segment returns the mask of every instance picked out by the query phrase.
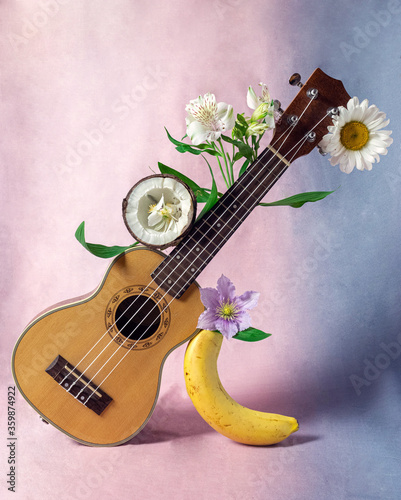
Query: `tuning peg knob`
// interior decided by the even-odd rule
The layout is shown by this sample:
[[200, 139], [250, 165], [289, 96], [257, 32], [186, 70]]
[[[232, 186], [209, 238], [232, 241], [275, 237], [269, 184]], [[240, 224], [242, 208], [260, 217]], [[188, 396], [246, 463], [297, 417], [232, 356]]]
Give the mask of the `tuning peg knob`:
[[293, 86], [303, 87], [303, 83], [301, 81], [301, 77], [299, 73], [294, 73], [290, 78], [289, 80], [289, 84]]
[[325, 156], [329, 153], [325, 152], [318, 144], [317, 148], [318, 152], [323, 156]]
[[284, 112], [282, 108], [281, 107], [281, 102], [277, 99], [273, 101], [274, 107], [274, 111], [281, 116]]

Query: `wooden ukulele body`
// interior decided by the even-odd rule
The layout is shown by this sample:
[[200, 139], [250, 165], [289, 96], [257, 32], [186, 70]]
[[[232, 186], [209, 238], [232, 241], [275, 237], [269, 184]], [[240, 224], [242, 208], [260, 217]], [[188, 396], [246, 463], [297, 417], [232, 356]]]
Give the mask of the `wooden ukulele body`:
[[[141, 248], [131, 250], [116, 258], [110, 266], [97, 290], [87, 298], [54, 308], [35, 319], [23, 332], [14, 349], [12, 360], [13, 375], [21, 394], [44, 419], [74, 439], [87, 445], [110, 446], [123, 443], [139, 432], [149, 419], [155, 406], [159, 391], [162, 367], [167, 356], [174, 348], [187, 341], [195, 334], [198, 317], [204, 309], [197, 283], [192, 284], [179, 300], [174, 300], [156, 285], [151, 277], [151, 273], [165, 258], [164, 254], [148, 249]], [[150, 330], [140, 339], [132, 338], [114, 323], [126, 305], [132, 304], [129, 314], [134, 312], [139, 295], [153, 305], [159, 318]], [[63, 375], [55, 376], [60, 359], [67, 362], [69, 367], [76, 367], [75, 379], [82, 384], [84, 376], [95, 396], [90, 401], [104, 400], [103, 393], [109, 398], [105, 409], [95, 411], [79, 400], [79, 383], [69, 392], [62, 382]]]

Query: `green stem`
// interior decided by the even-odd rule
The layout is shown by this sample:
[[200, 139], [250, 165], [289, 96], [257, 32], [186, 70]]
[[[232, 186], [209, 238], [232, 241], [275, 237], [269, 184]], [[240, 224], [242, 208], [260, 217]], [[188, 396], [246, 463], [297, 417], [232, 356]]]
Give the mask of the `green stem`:
[[221, 163], [219, 157], [217, 157], [218, 162], [220, 169], [222, 175], [227, 188], [231, 187], [230, 186], [230, 181], [228, 180], [227, 179], [224, 173], [224, 171]]
[[[216, 159], [217, 157], [218, 164], [224, 181], [227, 188], [231, 187], [230, 186], [229, 182], [227, 180], [226, 176], [225, 176], [223, 168], [220, 161], [219, 157], [217, 155]], [[220, 151], [219, 150], [214, 142], [207, 141], [211, 148], [215, 149], [216, 151]], [[209, 167], [210, 169], [210, 166], [206, 159], [207, 158], [204, 158]]]
[[257, 155], [256, 143], [255, 136], [252, 135], [251, 138], [252, 143], [253, 155], [254, 160], [256, 159]]
[[229, 188], [233, 183], [233, 179], [231, 179], [230, 175], [230, 171], [227, 160], [227, 157], [225, 153], [223, 144], [221, 138], [219, 138], [218, 141], [220, 145], [221, 149], [221, 152], [223, 155], [224, 160], [226, 169], [227, 177], [229, 181], [230, 185]]
[[[231, 174], [233, 184], [235, 180], [234, 177], [234, 161], [232, 160], [230, 164]], [[232, 151], [232, 158], [234, 158], [235, 154], [235, 147], [233, 144]]]

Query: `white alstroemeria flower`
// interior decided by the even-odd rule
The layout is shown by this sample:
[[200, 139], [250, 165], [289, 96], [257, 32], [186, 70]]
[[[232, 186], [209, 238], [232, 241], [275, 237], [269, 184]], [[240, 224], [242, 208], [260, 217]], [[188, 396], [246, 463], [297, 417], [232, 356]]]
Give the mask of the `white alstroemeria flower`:
[[251, 117], [251, 121], [255, 121], [259, 120], [264, 119], [269, 128], [274, 128], [275, 124], [274, 117], [274, 105], [269, 92], [267, 85], [261, 82], [259, 85], [262, 87], [261, 97], [256, 96], [256, 94], [251, 86], [249, 86], [247, 94], [247, 104], [251, 109], [255, 110]]
[[190, 101], [185, 108], [188, 114], [186, 118], [187, 130], [187, 134], [194, 145], [198, 145], [206, 141], [214, 141], [219, 139], [222, 133], [225, 133], [234, 127], [235, 120], [232, 106], [223, 102], [217, 103], [214, 94], [208, 93], [203, 96], [205, 97], [200, 96], [196, 99]]
[[175, 198], [173, 203], [165, 203], [163, 193], [158, 203], [150, 205], [149, 208], [148, 225], [156, 231], [165, 232], [171, 230], [175, 231], [176, 223], [178, 222], [179, 212], [179, 207], [178, 200]]
[[392, 144], [391, 131], [382, 129], [389, 124], [385, 114], [374, 105], [369, 106], [367, 98], [361, 104], [356, 96], [348, 101], [346, 108], [339, 106], [339, 114], [333, 117], [333, 125], [328, 127], [328, 133], [322, 139], [319, 145], [323, 151], [331, 154], [330, 162], [334, 166], [339, 164], [341, 171], [349, 174], [355, 167], [359, 170], [372, 170], [372, 163], [380, 161], [380, 155], [386, 155], [388, 147]]
[[267, 85], [261, 82], [259, 84], [262, 88], [261, 96], [257, 98], [256, 94], [251, 86], [249, 86], [247, 96], [247, 104], [250, 108], [255, 110], [262, 103], [270, 103], [271, 101], [270, 93], [269, 93]]

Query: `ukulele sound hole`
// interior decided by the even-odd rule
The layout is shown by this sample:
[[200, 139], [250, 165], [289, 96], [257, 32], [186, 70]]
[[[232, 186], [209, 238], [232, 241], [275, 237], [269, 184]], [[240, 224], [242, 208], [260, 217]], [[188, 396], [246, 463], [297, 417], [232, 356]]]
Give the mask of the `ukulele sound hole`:
[[115, 316], [116, 325], [118, 329], [123, 336], [132, 340], [143, 340], [153, 335], [159, 328], [161, 318], [158, 306], [153, 300], [145, 296], [138, 296], [134, 295], [126, 298], [121, 302], [117, 308]]

